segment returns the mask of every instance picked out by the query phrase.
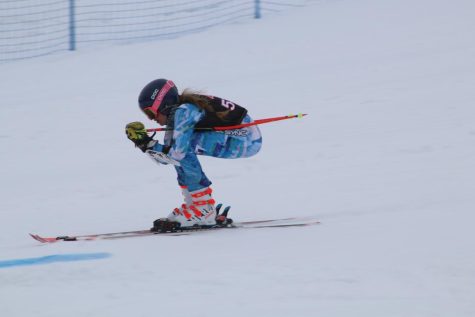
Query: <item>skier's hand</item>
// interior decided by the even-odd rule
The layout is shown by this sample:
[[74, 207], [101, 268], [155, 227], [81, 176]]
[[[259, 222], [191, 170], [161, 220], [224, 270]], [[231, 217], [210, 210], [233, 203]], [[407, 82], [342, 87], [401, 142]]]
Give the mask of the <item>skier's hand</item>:
[[140, 122], [132, 122], [127, 124], [125, 130], [128, 139], [132, 141], [136, 146], [144, 152], [148, 149], [152, 147], [154, 142], [152, 138], [148, 135], [146, 130], [144, 124]]
[[126, 134], [129, 139], [134, 142], [134, 143], [143, 139], [147, 137], [148, 136], [143, 123], [139, 122], [132, 122], [126, 125]]

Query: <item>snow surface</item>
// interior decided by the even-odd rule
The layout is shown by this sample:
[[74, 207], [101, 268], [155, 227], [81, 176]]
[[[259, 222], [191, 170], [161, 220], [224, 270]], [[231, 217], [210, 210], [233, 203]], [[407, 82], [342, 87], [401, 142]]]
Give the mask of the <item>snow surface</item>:
[[[1, 163], [0, 224], [0, 260], [37, 257], [55, 254], [110, 252], [110, 259], [0, 269], [0, 316], [9, 316], [273, 316], [475, 316], [475, 146], [475, 3], [471, 0], [327, 0], [244, 23], [234, 24], [172, 40], [107, 47], [0, 65], [0, 155]], [[172, 167], [155, 165], [126, 139], [123, 129], [127, 122], [146, 119], [135, 106], [138, 93], [147, 82], [158, 77], [172, 78], [180, 88], [192, 87], [233, 100], [249, 108], [254, 119], [307, 111], [309, 117], [261, 126], [265, 141], [262, 153], [252, 158], [239, 160], [201, 159], [207, 175], [213, 180], [216, 199], [231, 204], [235, 220], [314, 215], [323, 223], [314, 227], [211, 232], [195, 235], [41, 245], [28, 236], [28, 231], [44, 235], [71, 234], [143, 229], [181, 202]]]

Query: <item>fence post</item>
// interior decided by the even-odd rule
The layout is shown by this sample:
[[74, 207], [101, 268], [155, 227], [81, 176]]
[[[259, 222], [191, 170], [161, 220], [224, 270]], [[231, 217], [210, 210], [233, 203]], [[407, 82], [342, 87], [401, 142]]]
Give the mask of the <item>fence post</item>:
[[261, 18], [260, 1], [261, 0], [255, 0], [255, 17], [256, 19], [260, 19]]
[[69, 0], [69, 13], [70, 17], [69, 22], [69, 36], [70, 40], [69, 41], [69, 50], [74, 51], [76, 47], [76, 43], [75, 24], [75, 0]]

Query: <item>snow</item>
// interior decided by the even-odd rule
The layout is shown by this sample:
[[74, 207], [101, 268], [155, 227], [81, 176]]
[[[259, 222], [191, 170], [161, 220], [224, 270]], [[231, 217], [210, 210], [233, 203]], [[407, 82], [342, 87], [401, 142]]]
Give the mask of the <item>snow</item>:
[[[0, 194], [0, 260], [40, 257], [54, 254], [111, 253], [110, 259], [0, 269], [0, 311], [2, 316], [197, 316], [416, 316], [475, 316], [475, 235], [473, 230], [475, 198], [475, 89], [475, 2], [467, 0], [363, 0], [320, 1], [253, 21], [225, 26], [176, 39], [98, 48], [1, 65], [0, 148], [2, 190]], [[313, 227], [209, 232], [190, 236], [137, 238], [121, 240], [41, 245], [28, 236], [28, 231], [43, 235], [72, 234], [143, 229], [181, 202], [172, 167], [155, 165], [127, 140], [123, 130], [126, 123], [140, 119], [152, 127], [136, 106], [137, 93], [147, 82], [158, 77], [172, 78], [180, 88], [193, 87], [246, 105], [254, 119], [300, 112], [309, 113], [307, 118], [263, 125], [264, 145], [261, 153], [252, 158], [239, 160], [201, 159], [206, 173], [213, 180], [216, 200], [231, 204], [233, 219], [244, 220], [313, 215], [322, 223]]]

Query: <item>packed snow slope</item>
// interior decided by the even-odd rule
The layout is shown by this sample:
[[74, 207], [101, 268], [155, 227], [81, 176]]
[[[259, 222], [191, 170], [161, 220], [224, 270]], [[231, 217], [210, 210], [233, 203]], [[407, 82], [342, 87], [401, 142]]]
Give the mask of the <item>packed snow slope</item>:
[[[475, 106], [475, 3], [471, 0], [337, 0], [318, 2], [245, 23], [229, 25], [177, 39], [98, 48], [0, 66], [0, 157], [1, 161], [0, 232], [0, 261], [58, 254], [107, 252], [113, 255], [108, 259], [0, 269], [0, 315], [8, 316], [62, 317], [66, 316], [312, 316], [419, 317], [475, 315]], [[144, 229], [182, 201], [171, 166], [157, 166], [125, 138], [124, 125], [139, 119], [152, 128], [135, 104], [140, 89], [150, 80], [161, 77], [173, 79], [180, 88], [191, 87], [231, 99], [247, 107], [254, 119], [300, 112], [309, 113], [309, 117], [261, 126], [265, 145], [256, 157], [240, 160], [202, 159], [202, 165], [213, 184], [216, 199], [231, 205], [235, 221], [296, 216], [316, 216], [322, 223], [314, 227], [210, 232], [191, 236], [138, 238], [122, 240], [41, 245], [28, 236], [29, 231], [45, 235], [73, 234]]]

